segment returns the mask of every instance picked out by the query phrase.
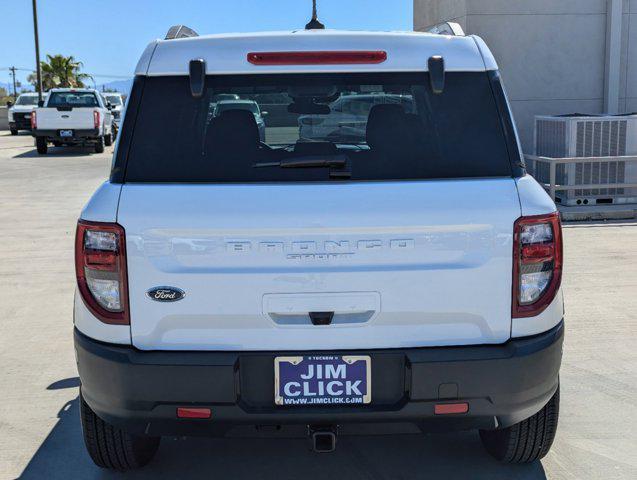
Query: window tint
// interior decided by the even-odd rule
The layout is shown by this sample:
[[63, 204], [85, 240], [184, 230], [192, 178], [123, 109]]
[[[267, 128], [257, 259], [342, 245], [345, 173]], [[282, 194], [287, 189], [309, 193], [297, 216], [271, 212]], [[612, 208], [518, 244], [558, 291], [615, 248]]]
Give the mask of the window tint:
[[285, 182], [343, 180], [396, 180], [496, 176], [510, 176], [512, 172], [498, 108], [486, 72], [447, 73], [444, 93], [432, 95], [427, 73], [332, 74], [212, 76], [206, 78], [206, 94], [197, 100], [191, 96], [188, 77], [149, 77], [133, 87], [144, 91], [130, 98], [139, 99], [137, 119], [124, 127], [132, 129], [130, 150], [121, 149], [115, 164], [123, 170], [126, 161], [124, 182]]

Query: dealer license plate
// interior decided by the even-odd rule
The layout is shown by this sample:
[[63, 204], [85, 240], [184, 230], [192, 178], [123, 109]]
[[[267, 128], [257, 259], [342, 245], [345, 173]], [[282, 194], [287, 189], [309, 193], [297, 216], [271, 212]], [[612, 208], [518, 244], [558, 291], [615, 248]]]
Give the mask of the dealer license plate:
[[73, 130], [60, 130], [60, 137], [72, 137], [73, 135]]
[[371, 400], [371, 360], [369, 356], [308, 355], [302, 356], [276, 357], [274, 362], [275, 374], [275, 405], [297, 405], [301, 406], [316, 405], [344, 405], [369, 404]]

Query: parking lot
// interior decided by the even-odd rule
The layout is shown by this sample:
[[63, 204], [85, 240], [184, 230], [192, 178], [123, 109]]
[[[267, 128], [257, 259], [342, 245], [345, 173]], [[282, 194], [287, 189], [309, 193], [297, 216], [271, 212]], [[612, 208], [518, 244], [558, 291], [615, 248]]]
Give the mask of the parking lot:
[[[340, 438], [336, 453], [319, 455], [310, 452], [300, 430], [282, 430], [276, 441], [247, 429], [228, 439], [164, 439], [156, 460], [147, 468], [126, 476], [130, 478], [258, 478], [411, 479], [416, 478], [637, 479], [637, 223], [566, 225], [564, 287], [567, 317], [567, 332], [561, 378], [562, 394], [560, 425], [555, 446], [541, 463], [512, 467], [500, 465], [483, 451], [477, 433], [420, 435], [400, 427], [401, 435], [389, 436], [374, 428]], [[48, 156], [37, 155], [30, 135], [13, 137], [0, 131], [0, 276], [2, 291], [0, 306], [0, 390], [0, 479], [71, 479], [120, 478], [117, 474], [103, 472], [93, 465], [83, 448], [78, 415], [78, 381], [72, 345], [72, 303], [74, 286], [73, 245], [75, 222], [90, 193], [108, 176], [112, 147], [99, 156], [81, 148], [51, 148]]]

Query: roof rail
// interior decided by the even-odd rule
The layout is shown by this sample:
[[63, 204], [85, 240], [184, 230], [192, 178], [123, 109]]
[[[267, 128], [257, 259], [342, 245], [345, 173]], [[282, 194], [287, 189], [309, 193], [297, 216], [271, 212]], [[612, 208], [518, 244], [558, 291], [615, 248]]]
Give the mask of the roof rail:
[[173, 25], [168, 31], [165, 37], [165, 40], [170, 40], [174, 39], [183, 38], [195, 37], [199, 36], [195, 31], [188, 27], [184, 25]]
[[432, 26], [425, 30], [426, 32], [436, 34], [458, 36], [465, 36], [465, 33], [459, 23], [451, 22], [445, 22]]

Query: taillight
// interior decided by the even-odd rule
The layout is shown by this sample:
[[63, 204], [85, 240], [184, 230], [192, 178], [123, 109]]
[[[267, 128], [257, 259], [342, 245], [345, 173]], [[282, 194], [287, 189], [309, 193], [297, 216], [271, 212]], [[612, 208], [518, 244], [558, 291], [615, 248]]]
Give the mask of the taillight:
[[31, 114], [31, 118], [30, 121], [31, 125], [31, 129], [36, 129], [37, 127], [37, 120], [36, 113], [34, 110]]
[[105, 323], [114, 324], [129, 324], [128, 305], [128, 293], [124, 228], [114, 223], [99, 223], [80, 220], [77, 227], [75, 246], [75, 259], [77, 283], [84, 303], [96, 317]]
[[289, 51], [285, 52], [251, 52], [247, 54], [247, 61], [255, 65], [303, 65], [326, 64], [376, 64], [384, 62], [387, 58], [387, 53], [384, 51]]
[[95, 111], [93, 112], [94, 120], [94, 128], [97, 129], [99, 128], [100, 122], [100, 113], [99, 111]]
[[513, 250], [513, 283], [512, 314], [514, 318], [534, 316], [542, 312], [554, 298], [560, 286], [562, 270], [562, 238], [559, 214], [556, 212], [548, 215], [528, 216], [519, 218], [514, 225]]

